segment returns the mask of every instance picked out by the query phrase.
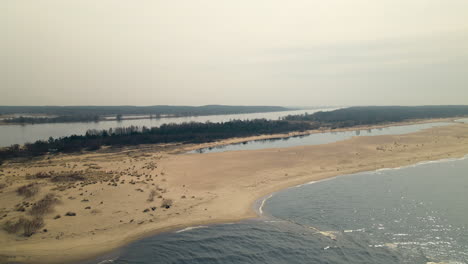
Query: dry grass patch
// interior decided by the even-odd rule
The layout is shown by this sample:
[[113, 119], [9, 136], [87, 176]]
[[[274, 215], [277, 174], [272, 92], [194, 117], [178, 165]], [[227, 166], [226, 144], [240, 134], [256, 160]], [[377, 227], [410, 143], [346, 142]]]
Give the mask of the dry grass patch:
[[53, 211], [53, 207], [58, 203], [59, 203], [59, 200], [54, 193], [49, 193], [40, 200], [33, 205], [31, 209], [30, 214], [36, 216], [41, 216], [49, 213]]
[[51, 180], [53, 182], [68, 182], [85, 181], [86, 179], [85, 175], [83, 174], [84, 173], [71, 171], [72, 172], [55, 173], [52, 175]]
[[107, 173], [103, 171], [95, 171], [87, 170], [85, 171], [82, 170], [78, 171], [74, 171], [52, 172], [54, 171], [46, 172], [42, 172], [27, 176], [27, 179], [48, 179], [52, 182], [57, 183], [67, 183], [80, 182], [91, 183], [99, 181], [107, 181], [112, 179], [113, 177], [112, 173]]
[[18, 195], [21, 195], [27, 198], [33, 197], [34, 196], [38, 193], [39, 189], [39, 188], [38, 184], [33, 183], [19, 187], [16, 191]]
[[39, 172], [34, 175], [33, 176], [38, 179], [44, 179], [51, 178], [51, 175], [49, 173], [45, 172]]
[[21, 217], [15, 222], [8, 221], [4, 224], [3, 228], [5, 231], [11, 234], [15, 234], [20, 233], [24, 236], [28, 237], [32, 235], [38, 230], [44, 226], [44, 222], [42, 218], [43, 217], [35, 217], [31, 219], [23, 218], [25, 217]]
[[83, 165], [88, 167], [89, 169], [93, 169], [97, 170], [102, 168], [102, 167], [95, 163], [85, 163], [87, 164], [83, 164]]
[[151, 190], [148, 197], [147, 201], [149, 202], [153, 202], [154, 201], [154, 197], [158, 196], [158, 192], [155, 190]]

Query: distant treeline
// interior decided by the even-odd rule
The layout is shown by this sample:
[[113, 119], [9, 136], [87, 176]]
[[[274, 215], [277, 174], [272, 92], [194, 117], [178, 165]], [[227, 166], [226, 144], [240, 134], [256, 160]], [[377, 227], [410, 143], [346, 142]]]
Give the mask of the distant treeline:
[[16, 118], [13, 118], [5, 119], [4, 122], [9, 123], [28, 124], [51, 123], [57, 123], [80, 122], [98, 122], [101, 118], [97, 115], [75, 115], [73, 116], [69, 116], [47, 117], [25, 117], [21, 116]]
[[0, 149], [0, 163], [4, 160], [17, 157], [29, 157], [36, 156], [51, 152], [74, 152], [84, 150], [96, 150], [104, 146], [124, 146], [144, 144], [173, 143], [199, 143], [235, 137], [244, 137], [263, 134], [285, 133], [295, 131], [302, 131], [321, 128], [327, 128], [331, 129], [361, 125], [371, 125], [415, 119], [454, 117], [468, 116], [468, 106], [438, 106], [400, 107], [353, 107], [326, 112], [319, 112], [312, 114], [289, 116], [281, 120], [270, 120], [260, 119], [243, 121], [237, 120], [219, 123], [198, 123], [166, 124], [159, 127], [148, 128], [135, 126], [105, 130], [88, 130], [85, 135], [75, 135], [56, 139], [40, 140], [33, 143], [28, 143], [23, 146], [16, 145], [6, 148]]
[[104, 146], [124, 146], [144, 144], [171, 143], [179, 142], [186, 143], [198, 143], [235, 137], [243, 137], [264, 134], [282, 133], [292, 131], [301, 131], [318, 128], [311, 123], [307, 122], [291, 122], [282, 120], [270, 121], [263, 119], [257, 119], [246, 121], [237, 120], [220, 123], [198, 123], [166, 124], [159, 127], [148, 128], [135, 126], [105, 130], [88, 130], [85, 135], [76, 135], [46, 140], [39, 140], [33, 143], [27, 143], [23, 146], [17, 145], [13, 145], [7, 148], [0, 149], [0, 161], [17, 157], [29, 157], [36, 156], [52, 152], [74, 152], [84, 150], [96, 150]]
[[177, 106], [159, 105], [157, 106], [0, 106], [0, 114], [39, 114], [59, 116], [106, 116], [122, 114], [123, 115], [160, 115], [183, 116], [211, 115], [226, 114], [254, 113], [265, 112], [286, 111], [291, 109], [278, 106], [236, 106], [218, 105], [194, 106]]
[[283, 120], [296, 121], [307, 121], [318, 122], [323, 126], [333, 128], [350, 127], [360, 125], [370, 125], [391, 122], [400, 122], [405, 120], [416, 119], [441, 118], [467, 116], [468, 114], [468, 106], [464, 105], [456, 105], [452, 106], [379, 106], [353, 107], [345, 108], [327, 112], [318, 112], [310, 114], [287, 116]]

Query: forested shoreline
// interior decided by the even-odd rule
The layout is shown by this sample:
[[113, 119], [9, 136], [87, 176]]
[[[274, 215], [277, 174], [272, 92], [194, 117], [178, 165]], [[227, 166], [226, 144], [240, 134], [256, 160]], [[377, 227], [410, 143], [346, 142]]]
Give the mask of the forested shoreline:
[[55, 123], [61, 123], [84, 122], [98, 122], [102, 120], [101, 116], [95, 115], [75, 115], [73, 116], [69, 116], [47, 117], [26, 117], [22, 116], [18, 117], [4, 119], [3, 122], [10, 124], [32, 124]]
[[22, 146], [16, 145], [0, 149], [0, 163], [5, 160], [20, 157], [32, 157], [50, 153], [63, 153], [76, 152], [84, 150], [90, 151], [97, 150], [104, 146], [132, 146], [142, 144], [181, 143], [200, 143], [236, 137], [245, 137], [264, 134], [271, 134], [303, 131], [322, 128], [329, 129], [352, 127], [362, 125], [372, 125], [416, 119], [459, 117], [468, 116], [468, 106], [424, 106], [420, 107], [353, 107], [326, 112], [319, 112], [311, 114], [288, 116], [280, 120], [257, 119], [253, 120], [233, 120], [228, 122], [214, 123], [209, 122], [199, 123], [165, 124], [159, 127], [138, 127], [134, 126], [103, 130], [88, 130], [85, 135], [76, 135], [46, 140], [39, 140], [33, 143], [27, 143]]
[[294, 121], [298, 121], [319, 122], [323, 126], [332, 128], [350, 127], [360, 125], [370, 125], [379, 124], [387, 122], [399, 122], [414, 119], [429, 119], [438, 118], [461, 117], [468, 115], [468, 105], [451, 105], [447, 106], [364, 106], [344, 108], [332, 111], [318, 112], [312, 114], [292, 115], [286, 116], [283, 120]]
[[[252, 113], [273, 112], [293, 110], [293, 109], [277, 106], [237, 106], [217, 105], [195, 106], [169, 106], [161, 105], [159, 106], [0, 106], [0, 115], [10, 115], [14, 114], [19, 116], [4, 119], [2, 122], [16, 124], [62, 123], [75, 122], [94, 122], [105, 121], [104, 117], [115, 116], [117, 120], [124, 119], [128, 115], [145, 115], [152, 118], [169, 117], [180, 117], [210, 115], [243, 114]], [[44, 117], [40, 117], [28, 116], [32, 114], [35, 115], [47, 115]]]
[[75, 135], [58, 138], [50, 138], [47, 140], [39, 140], [33, 143], [27, 143], [22, 146], [18, 145], [13, 145], [6, 148], [0, 149], [0, 161], [17, 157], [32, 157], [42, 155], [48, 153], [66, 153], [86, 150], [90, 151], [99, 149], [103, 146], [129, 146], [143, 144], [178, 143], [199, 143], [235, 137], [245, 137], [254, 135], [265, 134], [283, 133], [293, 131], [302, 131], [319, 128], [311, 122], [293, 122], [282, 120], [278, 120], [272, 121], [264, 119], [256, 119], [254, 120], [235, 120], [227, 122], [217, 123], [205, 122], [207, 123], [199, 123], [165, 124], [159, 127], [152, 127], [152, 128], [132, 126], [105, 130], [88, 130], [85, 135]]

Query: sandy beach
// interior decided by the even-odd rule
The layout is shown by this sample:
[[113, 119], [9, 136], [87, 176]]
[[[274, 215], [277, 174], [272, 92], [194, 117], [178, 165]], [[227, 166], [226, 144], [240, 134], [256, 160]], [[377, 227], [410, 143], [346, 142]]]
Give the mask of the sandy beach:
[[[57, 201], [50, 210], [42, 214], [44, 225], [39, 231], [29, 237], [0, 230], [0, 263], [11, 262], [42, 263], [64, 263], [87, 259], [113, 250], [137, 239], [162, 232], [176, 230], [191, 226], [234, 221], [257, 217], [253, 204], [259, 198], [287, 187], [341, 175], [384, 168], [393, 168], [417, 163], [423, 161], [462, 157], [468, 153], [468, 124], [455, 123], [451, 125], [433, 128], [406, 135], [364, 136], [329, 144], [286, 148], [201, 154], [176, 154], [196, 148], [233, 143], [256, 139], [291, 136], [295, 134], [261, 136], [248, 138], [226, 140], [214, 143], [197, 145], [146, 146], [118, 150], [104, 150], [93, 153], [45, 156], [25, 163], [8, 162], [0, 166], [0, 225], [16, 221], [21, 217], [31, 218], [31, 209], [47, 194], [54, 194]], [[28, 197], [17, 192], [18, 188], [33, 183], [37, 192]], [[321, 131], [309, 131], [305, 133], [316, 133]]]

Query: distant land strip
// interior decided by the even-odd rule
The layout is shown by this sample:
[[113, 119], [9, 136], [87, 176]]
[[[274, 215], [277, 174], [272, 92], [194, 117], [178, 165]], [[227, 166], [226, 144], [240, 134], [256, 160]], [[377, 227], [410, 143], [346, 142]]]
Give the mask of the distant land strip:
[[312, 114], [294, 115], [287, 116], [279, 120], [256, 119], [252, 120], [235, 120], [218, 123], [200, 123], [164, 124], [159, 127], [140, 127], [134, 126], [117, 128], [105, 130], [88, 130], [85, 135], [77, 135], [45, 140], [39, 140], [33, 143], [27, 143], [22, 146], [16, 145], [0, 149], [0, 163], [5, 160], [15, 158], [25, 158], [43, 155], [49, 153], [67, 153], [85, 150], [90, 151], [97, 150], [104, 146], [128, 146], [144, 144], [179, 143], [203, 143], [230, 138], [303, 131], [318, 129], [329, 129], [346, 128], [365, 125], [374, 125], [418, 119], [426, 119], [460, 117], [468, 116], [468, 106], [461, 105], [457, 106], [377, 106], [351, 107], [325, 112], [317, 112]]
[[158, 106], [0, 106], [0, 116], [4, 116], [2, 122], [7, 123], [29, 124], [44, 123], [88, 122], [95, 122], [107, 120], [105, 117], [114, 117], [118, 120], [123, 119], [127, 119], [127, 115], [144, 115], [148, 118], [175, 117], [194, 116], [236, 114], [257, 113], [296, 110], [296, 108], [289, 108], [278, 106], [239, 106], [217, 105], [195, 106], [172, 106], [160, 105]]

